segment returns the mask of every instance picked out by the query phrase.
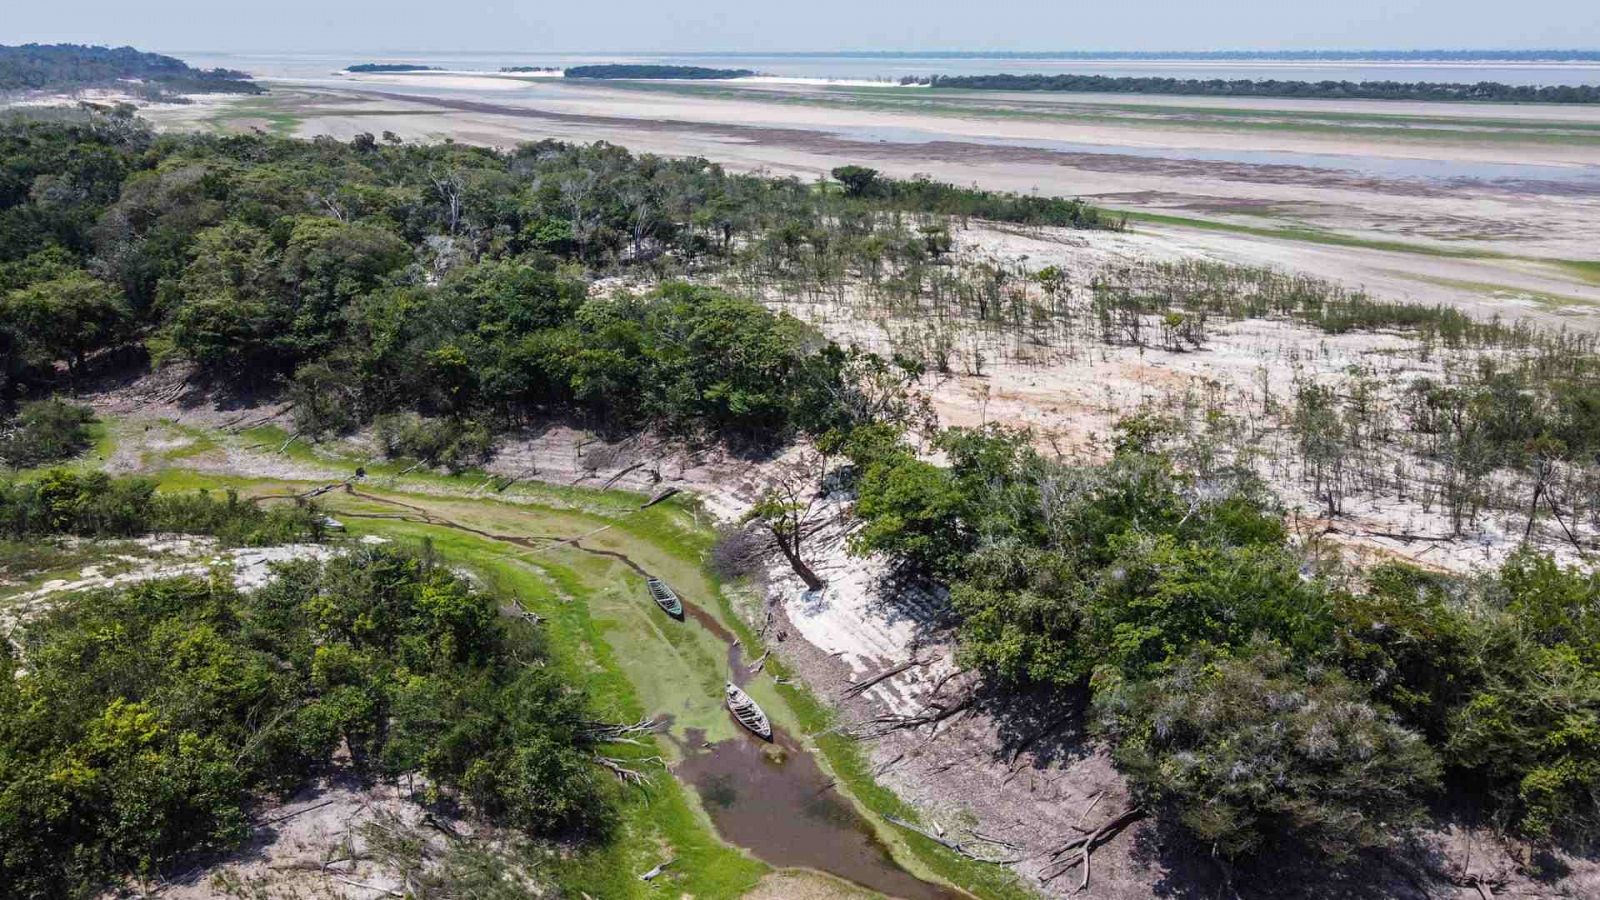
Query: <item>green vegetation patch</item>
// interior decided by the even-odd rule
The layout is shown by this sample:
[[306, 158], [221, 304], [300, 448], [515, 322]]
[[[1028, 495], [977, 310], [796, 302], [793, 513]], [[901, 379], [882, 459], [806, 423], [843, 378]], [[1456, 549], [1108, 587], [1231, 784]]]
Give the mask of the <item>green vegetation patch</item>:
[[21, 661], [6, 644], [0, 654], [0, 825], [7, 851], [0, 863], [5, 883], [31, 896], [76, 896], [121, 873], [153, 875], [183, 856], [230, 849], [249, 835], [248, 812], [259, 792], [291, 793], [312, 775], [335, 768], [335, 752], [349, 750], [348, 767], [369, 778], [419, 772], [487, 817], [531, 836], [596, 839], [610, 833], [609, 783], [589, 759], [585, 697], [546, 668], [527, 664], [538, 652], [533, 636], [508, 628], [491, 599], [430, 558], [385, 548], [362, 548], [328, 562], [283, 563], [272, 583], [244, 596], [223, 579], [170, 579], [65, 599], [25, 625]]
[[752, 70], [716, 68], [694, 66], [631, 64], [603, 64], [569, 67], [564, 70], [563, 77], [573, 79], [631, 79], [638, 80], [661, 79], [686, 80], [728, 79], [747, 77], [757, 74]]
[[0, 420], [0, 469], [24, 469], [67, 460], [84, 452], [95, 442], [93, 411], [85, 407], [52, 399], [23, 404], [14, 418]]
[[34, 90], [41, 91], [64, 91], [88, 88], [114, 88], [137, 93], [149, 99], [171, 102], [188, 93], [262, 93], [264, 89], [250, 81], [246, 73], [223, 69], [201, 70], [192, 68], [180, 60], [169, 56], [139, 51], [131, 47], [114, 48], [71, 44], [26, 44], [18, 46], [0, 46], [0, 91]]
[[1600, 88], [1584, 85], [1510, 85], [1490, 82], [1448, 83], [1378, 81], [1326, 81], [1187, 79], [1156, 77], [1123, 77], [1076, 74], [1038, 75], [999, 74], [968, 76], [932, 76], [926, 82], [945, 89], [1157, 94], [1244, 97], [1551, 103], [1600, 103]]
[[[1273, 499], [1249, 472], [1212, 471], [1203, 485], [1173, 465], [1184, 440], [1172, 423], [1148, 412], [1122, 422], [1110, 463], [1080, 467], [1036, 454], [1026, 433], [995, 427], [944, 430], [933, 442], [951, 461], [940, 468], [917, 457], [892, 428], [862, 428], [845, 443], [857, 489], [855, 552], [887, 554], [950, 585], [963, 663], [987, 673], [998, 685], [1091, 695], [1097, 725], [1140, 800], [1225, 857], [1248, 859], [1286, 848], [1307, 848], [1335, 861], [1391, 842], [1443, 784], [1478, 796], [1510, 827], [1536, 841], [1587, 839], [1600, 830], [1600, 767], [1593, 764], [1600, 707], [1600, 632], [1590, 611], [1600, 597], [1600, 576], [1524, 548], [1485, 579], [1453, 579], [1402, 566], [1381, 567], [1360, 578], [1292, 543]], [[1496, 407], [1519, 406], [1522, 395], [1492, 378], [1475, 400], [1419, 383], [1422, 406], [1444, 417], [1472, 410], [1457, 426], [1442, 429], [1455, 451], [1480, 440], [1504, 453], [1547, 454], [1600, 446], [1595, 429], [1559, 413], [1536, 425], [1505, 423]], [[1341, 425], [1331, 386], [1303, 385], [1293, 417], [1313, 493], [1337, 510], [1333, 473]], [[1590, 409], [1593, 388], [1571, 399]], [[1512, 700], [1525, 690], [1537, 703]]]

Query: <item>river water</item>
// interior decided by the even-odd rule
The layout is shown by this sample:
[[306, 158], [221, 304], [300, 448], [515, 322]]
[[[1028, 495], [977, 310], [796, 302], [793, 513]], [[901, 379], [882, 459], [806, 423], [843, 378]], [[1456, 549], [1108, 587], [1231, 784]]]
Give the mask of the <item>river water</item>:
[[1244, 79], [1469, 82], [1490, 81], [1518, 85], [1600, 85], [1600, 62], [1470, 61], [1315, 61], [1172, 59], [1150, 60], [1094, 59], [1023, 59], [1001, 56], [932, 57], [818, 54], [814, 55], [579, 53], [400, 51], [382, 54], [353, 50], [347, 53], [303, 53], [283, 52], [221, 53], [182, 49], [166, 51], [196, 66], [237, 68], [262, 77], [316, 77], [362, 62], [392, 62], [428, 65], [450, 70], [495, 71], [505, 66], [563, 67], [600, 63], [639, 63], [744, 68], [775, 76], [843, 80], [896, 80], [905, 76], [1013, 73], [1088, 74], [1122, 77], [1167, 77], [1183, 79]]

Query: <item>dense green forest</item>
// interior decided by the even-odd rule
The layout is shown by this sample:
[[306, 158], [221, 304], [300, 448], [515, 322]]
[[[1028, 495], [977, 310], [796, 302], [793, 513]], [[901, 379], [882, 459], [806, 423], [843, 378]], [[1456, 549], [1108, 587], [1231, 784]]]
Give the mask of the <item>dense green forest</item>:
[[601, 64], [570, 67], [564, 70], [564, 77], [579, 79], [727, 79], [754, 76], [756, 72], [746, 69], [727, 69], [690, 66], [636, 64]]
[[[450, 466], [481, 459], [487, 433], [553, 414], [577, 413], [611, 430], [648, 424], [681, 433], [760, 440], [847, 425], [853, 404], [840, 376], [854, 352], [830, 344], [796, 320], [719, 290], [671, 283], [670, 275], [738, 258], [777, 273], [810, 246], [854, 246], [927, 258], [949, 249], [943, 217], [975, 214], [1021, 222], [1120, 228], [1083, 203], [978, 191], [923, 180], [900, 182], [850, 170], [846, 187], [730, 174], [705, 161], [638, 156], [608, 145], [528, 144], [508, 153], [449, 144], [420, 146], [361, 136], [351, 143], [290, 141], [261, 136], [157, 137], [125, 115], [91, 113], [79, 123], [11, 122], [0, 127], [0, 244], [0, 402], [36, 397], [146, 356], [158, 363], [185, 361], [220, 390], [287, 390], [296, 401], [297, 424], [309, 437], [339, 432], [384, 418], [395, 448]], [[666, 280], [644, 295], [589, 296], [587, 283], [594, 275], [629, 270]]]
[[112, 48], [70, 44], [27, 44], [18, 46], [0, 46], [0, 91], [62, 91], [112, 87], [132, 91], [148, 98], [171, 101], [183, 94], [202, 93], [262, 93], [263, 89], [251, 81], [246, 73], [224, 69], [198, 70], [173, 57], [139, 51], [131, 47]]
[[590, 758], [595, 726], [586, 720], [584, 695], [540, 664], [541, 652], [528, 632], [499, 615], [496, 599], [475, 589], [428, 554], [364, 547], [326, 563], [287, 563], [267, 586], [243, 594], [226, 579], [178, 578], [89, 593], [55, 606], [23, 627], [18, 646], [27, 648], [25, 665], [8, 641], [0, 649], [0, 895], [38, 898], [91, 896], [109, 880], [128, 873], [152, 878], [178, 861], [236, 847], [251, 831], [251, 812], [263, 795], [285, 795], [335, 764], [373, 779], [413, 774], [487, 818], [529, 836], [583, 840], [604, 836], [612, 821], [604, 773]]
[[1192, 95], [1196, 96], [1452, 101], [1483, 101], [1529, 103], [1600, 103], [1600, 85], [1511, 85], [1493, 82], [1447, 83], [1379, 81], [1331, 81], [1180, 79], [1161, 77], [1124, 77], [1071, 74], [1045, 75], [996, 74], [992, 75], [907, 77], [901, 82], [928, 84], [936, 88], [978, 90]]
[[1390, 845], [1444, 788], [1479, 798], [1499, 825], [1532, 841], [1593, 841], [1600, 830], [1600, 578], [1523, 549], [1496, 571], [1474, 579], [1454, 578], [1395, 563], [1359, 573], [1290, 539], [1275, 501], [1248, 472], [1217, 471], [1202, 480], [1174, 463], [1186, 438], [1157, 416], [1124, 420], [1111, 462], [1085, 466], [1040, 456], [1025, 433], [996, 428], [944, 430], [933, 443], [951, 462], [946, 468], [922, 460], [892, 427], [859, 428], [840, 444], [858, 495], [854, 549], [888, 554], [908, 569], [950, 584], [962, 659], [1000, 685], [1090, 697], [1094, 718], [1143, 805], [1170, 817], [1210, 851], [1236, 860], [1293, 847], [1340, 859], [1368, 847]]

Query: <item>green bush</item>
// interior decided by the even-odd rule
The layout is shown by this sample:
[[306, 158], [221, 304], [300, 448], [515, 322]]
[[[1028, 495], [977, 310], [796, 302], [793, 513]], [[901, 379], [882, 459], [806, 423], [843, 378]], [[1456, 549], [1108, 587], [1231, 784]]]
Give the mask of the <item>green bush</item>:
[[55, 399], [25, 403], [13, 420], [0, 422], [0, 467], [27, 468], [69, 459], [83, 452], [90, 444], [89, 424], [95, 421], [93, 413], [89, 408]]
[[57, 469], [29, 479], [0, 480], [0, 535], [18, 540], [61, 534], [98, 538], [137, 536], [153, 532], [214, 535], [227, 544], [259, 545], [322, 537], [322, 515], [313, 507], [266, 507], [242, 501], [230, 491], [221, 501], [205, 491], [185, 493], [157, 493], [154, 481], [138, 477], [115, 478], [99, 472], [79, 473]]
[[829, 437], [824, 448], [847, 455], [857, 498], [853, 550], [887, 554], [949, 583], [962, 662], [988, 674], [1001, 688], [1089, 691], [1112, 740], [1116, 760], [1146, 798], [1221, 853], [1241, 856], [1291, 837], [1338, 857], [1374, 843], [1409, 820], [1436, 780], [1483, 798], [1504, 827], [1535, 840], [1591, 839], [1600, 832], [1600, 576], [1525, 549], [1482, 579], [1460, 579], [1389, 563], [1360, 574], [1311, 558], [1291, 544], [1276, 507], [1254, 481], [1218, 471], [1203, 482], [1179, 473], [1159, 449], [1168, 442], [1162, 423], [1146, 417], [1127, 422], [1106, 465], [1074, 466], [1039, 458], [1023, 436], [994, 428], [945, 431], [932, 442], [949, 460], [941, 467], [916, 457], [895, 429], [873, 426]]
[[1096, 692], [1095, 707], [1102, 724], [1117, 741], [1115, 758], [1144, 801], [1171, 811], [1193, 835], [1231, 858], [1275, 844], [1300, 842], [1338, 859], [1366, 847], [1386, 844], [1420, 813], [1419, 795], [1436, 785], [1439, 761], [1420, 735], [1405, 728], [1335, 669], [1304, 665], [1281, 647], [1258, 642], [1232, 656], [1199, 649], [1156, 679], [1142, 680], [1109, 676]]
[[334, 561], [285, 563], [269, 584], [245, 596], [224, 579], [171, 579], [87, 594], [60, 604], [26, 626], [18, 645], [27, 648], [24, 660], [0, 641], [0, 883], [6, 896], [56, 898], [93, 895], [106, 881], [125, 873], [154, 875], [190, 853], [230, 849], [247, 836], [249, 814], [263, 792], [289, 793], [334, 763], [339, 748], [349, 748], [355, 773], [368, 778], [423, 774], [446, 795], [459, 796], [483, 815], [536, 837], [585, 837], [603, 833], [612, 823], [604, 785], [584, 746], [584, 697], [539, 664], [539, 652], [506, 632], [495, 601], [426, 557], [390, 548], [362, 548]]
[[487, 429], [479, 423], [452, 419], [423, 417], [413, 413], [399, 413], [379, 417], [374, 423], [374, 437], [386, 457], [408, 457], [458, 472], [484, 462], [492, 452], [493, 440]]

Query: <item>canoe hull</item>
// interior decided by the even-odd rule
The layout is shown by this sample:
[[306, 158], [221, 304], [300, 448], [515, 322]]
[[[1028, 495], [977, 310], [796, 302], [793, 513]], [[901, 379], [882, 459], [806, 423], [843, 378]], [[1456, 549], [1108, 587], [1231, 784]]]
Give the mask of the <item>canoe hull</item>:
[[728, 708], [735, 718], [742, 726], [761, 739], [768, 741], [772, 740], [772, 730], [769, 718], [754, 700], [740, 688], [730, 682], [725, 685], [726, 701]]
[[647, 588], [654, 602], [668, 615], [681, 620], [684, 615], [684, 610], [681, 600], [672, 589], [659, 579], [651, 578], [647, 580]]

